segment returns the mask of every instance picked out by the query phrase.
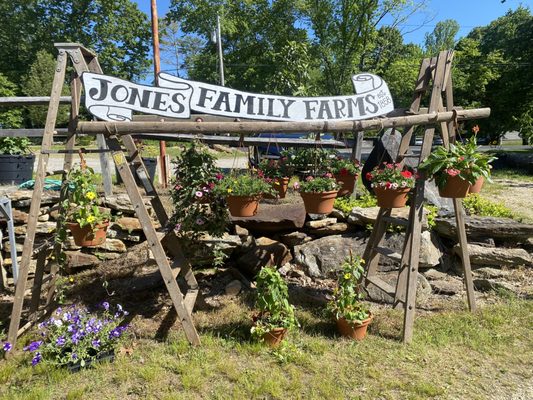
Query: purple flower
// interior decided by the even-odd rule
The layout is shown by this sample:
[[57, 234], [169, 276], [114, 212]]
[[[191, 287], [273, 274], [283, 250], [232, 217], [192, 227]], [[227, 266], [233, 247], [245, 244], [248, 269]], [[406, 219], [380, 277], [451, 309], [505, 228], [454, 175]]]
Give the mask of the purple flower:
[[43, 341], [35, 341], [31, 343], [29, 343], [31, 344], [23, 348], [24, 351], [31, 351], [31, 352], [35, 351], [42, 345]]
[[96, 339], [92, 341], [92, 346], [96, 349], [100, 347], [101, 343], [100, 339]]
[[102, 305], [103, 307], [106, 311], [109, 310], [109, 303], [107, 302], [103, 302]]
[[175, 225], [175, 229], [176, 231], [180, 231], [181, 227], [181, 225], [182, 224], [178, 223]]
[[32, 366], [34, 366], [38, 364], [42, 359], [41, 353], [37, 352], [32, 359]]
[[76, 353], [72, 353], [71, 356], [72, 359], [75, 360], [78, 358], [77, 354]]
[[203, 195], [204, 194], [200, 191], [197, 191], [196, 190], [195, 195], [197, 198], [201, 198]]
[[3, 347], [4, 352], [9, 352], [12, 348], [12, 344], [8, 342], [6, 342], [4, 343], [2, 349]]
[[64, 345], [66, 341], [64, 336], [61, 336], [56, 339], [56, 345], [60, 347], [62, 347]]
[[119, 327], [116, 328], [109, 332], [109, 338], [119, 338], [121, 335], [123, 329], [119, 329], [121, 328]]
[[202, 225], [204, 224], [204, 220], [201, 218], [197, 218], [195, 222], [196, 222], [197, 225]]
[[67, 331], [70, 333], [76, 332], [76, 330], [77, 330], [75, 325], [71, 324], [67, 327]]

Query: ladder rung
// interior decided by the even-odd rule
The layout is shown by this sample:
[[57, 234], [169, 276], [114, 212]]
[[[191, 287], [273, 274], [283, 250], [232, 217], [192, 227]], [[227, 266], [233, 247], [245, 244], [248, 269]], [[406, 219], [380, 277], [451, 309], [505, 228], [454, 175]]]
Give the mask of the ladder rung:
[[399, 155], [400, 157], [405, 158], [418, 158], [421, 156], [418, 154], [402, 154], [404, 155]]
[[409, 224], [409, 221], [406, 220], [402, 218], [400, 218], [389, 216], [383, 216], [382, 218], [384, 222], [390, 223], [396, 225], [406, 226], [406, 228]]
[[402, 258], [402, 255], [388, 248], [376, 246], [374, 249], [376, 252], [389, 258], [395, 261], [396, 261], [400, 262]]
[[184, 299], [184, 305], [187, 311], [188, 311], [191, 315], [199, 292], [199, 288], [194, 288], [196, 289], [189, 289], [186, 293]]
[[64, 170], [56, 170], [52, 171], [48, 171], [46, 172], [46, 176], [59, 175], [61, 175], [67, 171]]
[[176, 279], [178, 276], [181, 270], [181, 264], [180, 260], [176, 259], [175, 259], [170, 266], [172, 271], [173, 278]]
[[395, 295], [395, 288], [393, 287], [389, 284], [378, 277], [374, 276], [370, 277], [366, 277], [366, 281], [372, 284], [378, 288], [392, 297], [396, 296]]

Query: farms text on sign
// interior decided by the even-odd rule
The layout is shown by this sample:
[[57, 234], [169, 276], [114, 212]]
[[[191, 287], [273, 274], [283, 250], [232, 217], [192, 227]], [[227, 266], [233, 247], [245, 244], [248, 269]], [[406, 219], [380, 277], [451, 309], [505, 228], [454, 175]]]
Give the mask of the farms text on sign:
[[319, 97], [295, 97], [249, 93], [220, 86], [182, 79], [165, 73], [159, 74], [159, 86], [155, 87], [136, 84], [109, 76], [85, 72], [82, 76], [85, 92], [85, 104], [90, 113], [103, 121], [131, 121], [133, 111], [175, 118], [189, 118], [192, 110], [202, 113], [238, 118], [278, 121], [304, 121], [355, 120], [366, 119], [387, 114], [394, 109], [392, 98], [387, 85], [383, 79], [378, 76], [368, 73], [353, 75], [352, 80], [356, 94], [347, 96]]

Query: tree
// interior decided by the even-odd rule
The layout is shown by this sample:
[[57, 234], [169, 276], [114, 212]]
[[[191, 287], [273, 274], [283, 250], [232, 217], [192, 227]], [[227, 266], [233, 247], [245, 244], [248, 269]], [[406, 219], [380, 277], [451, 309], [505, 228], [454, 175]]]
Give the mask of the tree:
[[[30, 96], [50, 96], [56, 65], [56, 59], [50, 54], [44, 50], [40, 50], [35, 57], [35, 62], [32, 64], [28, 73], [24, 78], [22, 84], [22, 90], [25, 95]], [[33, 127], [44, 127], [46, 120], [48, 106], [31, 106], [27, 108], [27, 115], [29, 120], [29, 124]], [[69, 106], [64, 105], [59, 107], [57, 118], [57, 125], [61, 125], [68, 122], [69, 114]], [[69, 88], [65, 84], [62, 89], [62, 95], [69, 95]]]
[[38, 51], [44, 50], [51, 54], [56, 53], [53, 46], [54, 42], [77, 42], [96, 51], [103, 69], [105, 73], [129, 79], [135, 79], [143, 76], [149, 66], [150, 26], [147, 16], [138, 9], [136, 4], [130, 0], [12, 0], [0, 2], [0, 69], [18, 85], [22, 76], [26, 75]]
[[[22, 121], [22, 115], [20, 109], [10, 109], [0, 108], [0, 128], [20, 128]], [[16, 85], [9, 81], [6, 76], [0, 73], [0, 97], [8, 97], [16, 95]]]
[[435, 56], [441, 51], [451, 49], [453, 49], [455, 45], [455, 39], [460, 27], [456, 20], [448, 19], [437, 23], [431, 34], [426, 33], [425, 38], [425, 50], [427, 55], [431, 56]]

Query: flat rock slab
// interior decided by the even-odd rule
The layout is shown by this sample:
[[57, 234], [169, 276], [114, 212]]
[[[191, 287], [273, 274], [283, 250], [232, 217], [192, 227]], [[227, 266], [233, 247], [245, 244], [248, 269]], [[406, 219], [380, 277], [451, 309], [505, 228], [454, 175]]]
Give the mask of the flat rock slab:
[[[364, 208], [358, 207], [354, 207], [348, 217], [348, 223], [355, 225], [365, 226], [369, 224], [374, 224], [377, 218], [380, 207], [370, 207]], [[407, 222], [409, 217], [410, 207], [404, 207], [400, 208], [396, 208], [392, 209], [391, 216], [403, 222]], [[427, 210], [424, 208], [423, 227], [425, 229], [427, 229]]]
[[253, 246], [237, 260], [237, 264], [241, 270], [251, 277], [255, 277], [262, 267], [271, 264], [272, 260], [277, 267], [281, 267], [292, 260], [292, 256], [288, 248], [282, 243], [266, 237], [261, 237], [256, 240]]
[[[509, 218], [486, 217], [476, 216], [469, 216], [465, 218], [466, 233], [469, 239], [477, 238], [481, 239], [490, 238], [499, 239], [507, 241], [526, 241], [533, 236], [533, 224], [525, 224]], [[435, 229], [440, 235], [451, 238], [457, 239], [456, 223], [455, 218], [436, 218], [436, 224]]]
[[[526, 250], [519, 248], [508, 248], [494, 247], [494, 248], [476, 245], [472, 244], [468, 244], [468, 251], [470, 258], [471, 265], [490, 266], [495, 266], [502, 267], [500, 266], [516, 267], [523, 265], [531, 268], [532, 260], [532, 256]], [[457, 244], [454, 248], [454, 252], [459, 255], [461, 250]]]
[[230, 217], [230, 220], [241, 227], [256, 232], [261, 232], [270, 233], [280, 231], [296, 230], [303, 227], [306, 219], [306, 213], [303, 204], [268, 204], [260, 203], [256, 216], [250, 217]]

